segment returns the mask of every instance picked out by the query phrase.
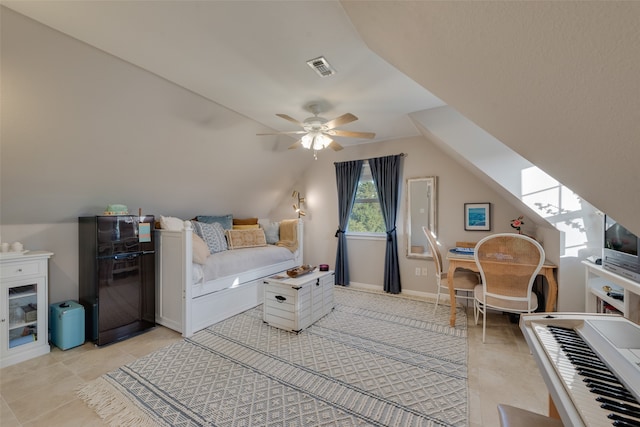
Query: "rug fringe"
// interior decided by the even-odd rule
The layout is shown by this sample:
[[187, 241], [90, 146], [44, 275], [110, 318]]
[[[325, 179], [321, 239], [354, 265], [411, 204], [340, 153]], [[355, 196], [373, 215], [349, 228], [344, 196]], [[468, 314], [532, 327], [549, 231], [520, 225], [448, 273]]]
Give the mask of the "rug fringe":
[[78, 390], [78, 396], [90, 407], [94, 410], [101, 419], [111, 426], [116, 427], [157, 427], [159, 423], [134, 404], [121, 393], [116, 388], [103, 378], [99, 377]]

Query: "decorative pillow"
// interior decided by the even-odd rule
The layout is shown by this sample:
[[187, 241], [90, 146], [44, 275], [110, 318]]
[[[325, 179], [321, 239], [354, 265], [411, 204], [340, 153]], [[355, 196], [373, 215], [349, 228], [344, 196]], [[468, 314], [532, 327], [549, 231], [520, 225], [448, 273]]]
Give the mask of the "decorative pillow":
[[179, 218], [174, 217], [170, 217], [160, 216], [160, 227], [165, 230], [174, 231], [181, 231], [184, 227], [184, 221]]
[[258, 218], [249, 218], [243, 219], [233, 218], [233, 225], [251, 225], [258, 224]]
[[233, 218], [231, 214], [227, 214], [229, 215], [215, 216], [200, 215], [196, 217], [196, 221], [210, 224], [215, 223], [220, 223], [225, 230], [232, 229], [233, 222]]
[[238, 230], [257, 229], [260, 228], [259, 224], [236, 225], [234, 224], [232, 229], [237, 230]]
[[274, 244], [280, 240], [279, 232], [280, 228], [279, 222], [271, 222], [262, 224], [265, 233], [266, 239], [267, 244]]
[[227, 230], [227, 235], [230, 249], [246, 248], [250, 247], [267, 246], [264, 230], [260, 229], [248, 229], [246, 230]]
[[205, 241], [211, 254], [227, 250], [228, 248], [224, 233], [224, 229], [220, 223], [215, 222], [211, 224], [195, 221], [193, 224], [195, 233]]
[[210, 254], [209, 248], [205, 241], [198, 235], [196, 233], [192, 233], [192, 242], [193, 262], [200, 264], [205, 264], [207, 259]]

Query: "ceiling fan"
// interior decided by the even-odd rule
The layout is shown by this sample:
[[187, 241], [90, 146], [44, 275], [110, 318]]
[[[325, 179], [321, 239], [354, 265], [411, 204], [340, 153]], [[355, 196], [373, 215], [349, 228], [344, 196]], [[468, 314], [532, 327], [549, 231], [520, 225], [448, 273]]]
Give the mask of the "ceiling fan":
[[335, 136], [373, 139], [376, 133], [366, 132], [359, 132], [334, 129], [337, 127], [358, 120], [356, 116], [350, 113], [347, 113], [332, 120], [328, 120], [319, 116], [319, 109], [317, 104], [310, 104], [307, 108], [314, 116], [305, 119], [301, 122], [285, 114], [275, 114], [279, 117], [301, 126], [303, 130], [296, 131], [269, 133], [261, 133], [256, 135], [267, 135], [294, 134], [304, 135], [299, 140], [288, 148], [292, 150], [301, 146], [307, 149], [313, 149], [314, 152], [325, 148], [330, 148], [336, 151], [342, 150], [344, 148], [330, 137]]

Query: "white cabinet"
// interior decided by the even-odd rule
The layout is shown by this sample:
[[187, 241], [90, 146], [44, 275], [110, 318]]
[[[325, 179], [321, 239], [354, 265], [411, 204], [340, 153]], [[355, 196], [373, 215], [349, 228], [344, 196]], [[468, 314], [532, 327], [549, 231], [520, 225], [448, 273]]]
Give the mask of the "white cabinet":
[[270, 325], [297, 333], [309, 326], [331, 311], [334, 307], [333, 297], [334, 277], [332, 270], [325, 272], [315, 272], [296, 278], [289, 278], [284, 275], [272, 276], [264, 279], [264, 289], [263, 320]]
[[53, 254], [49, 252], [37, 251], [23, 254], [3, 253], [0, 258], [0, 289], [1, 293], [0, 310], [0, 367], [4, 367], [38, 356], [48, 353], [50, 349], [48, 342], [48, 260]]
[[[582, 262], [586, 267], [586, 312], [594, 313], [611, 312], [618, 312], [636, 324], [640, 324], [640, 284], [627, 278], [605, 269], [601, 265], [597, 265], [587, 261]], [[622, 299], [613, 297], [618, 295], [622, 295]]]

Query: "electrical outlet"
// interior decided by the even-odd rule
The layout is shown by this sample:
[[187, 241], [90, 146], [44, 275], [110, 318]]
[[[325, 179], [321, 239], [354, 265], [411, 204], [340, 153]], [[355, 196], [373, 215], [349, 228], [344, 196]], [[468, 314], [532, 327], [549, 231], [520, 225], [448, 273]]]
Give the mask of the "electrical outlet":
[[427, 276], [428, 275], [428, 271], [427, 267], [423, 267], [422, 270], [422, 274], [423, 276]]
[[421, 271], [420, 267], [416, 267], [415, 271], [415, 275], [418, 276], [420, 276]]

